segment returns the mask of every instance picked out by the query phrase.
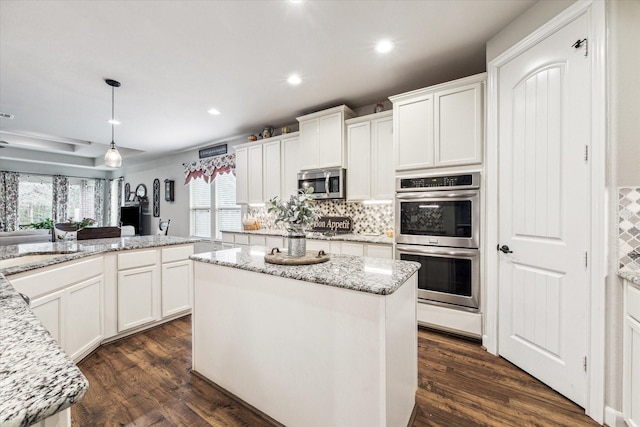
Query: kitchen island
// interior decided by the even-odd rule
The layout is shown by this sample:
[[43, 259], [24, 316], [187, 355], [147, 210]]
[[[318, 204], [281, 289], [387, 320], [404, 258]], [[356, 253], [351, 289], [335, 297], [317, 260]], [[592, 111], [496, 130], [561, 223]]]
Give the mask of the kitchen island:
[[419, 267], [417, 263], [333, 254], [328, 262], [309, 266], [283, 266], [264, 263], [265, 247], [246, 247], [194, 255], [193, 355], [194, 371], [280, 423], [287, 425], [324, 426], [334, 425], [361, 426], [406, 426], [411, 419], [417, 387], [416, 273]]
[[[84, 396], [89, 384], [74, 363], [91, 352], [105, 340], [117, 337], [187, 312], [190, 306], [175, 314], [171, 312], [161, 319], [159, 315], [138, 326], [128, 329], [118, 329], [120, 314], [128, 314], [116, 300], [116, 296], [128, 290], [118, 279], [118, 270], [134, 264], [136, 260], [154, 255], [150, 262], [162, 261], [162, 270], [170, 271], [167, 267], [177, 266], [188, 271], [190, 279], [191, 265], [190, 260], [175, 262], [176, 254], [191, 254], [193, 239], [164, 236], [132, 237], [13, 245], [0, 247], [0, 426], [54, 425], [60, 427], [70, 425], [69, 407]], [[184, 288], [190, 289], [190, 280], [173, 280], [181, 277], [169, 273], [170, 282], [182, 282]], [[158, 283], [160, 266], [153, 266], [148, 277], [155, 277]], [[136, 289], [144, 288], [145, 283], [138, 274], [135, 278]], [[31, 297], [31, 308], [20, 295], [19, 291]], [[159, 282], [152, 294], [159, 297]], [[174, 300], [177, 293], [169, 291], [168, 296]]]

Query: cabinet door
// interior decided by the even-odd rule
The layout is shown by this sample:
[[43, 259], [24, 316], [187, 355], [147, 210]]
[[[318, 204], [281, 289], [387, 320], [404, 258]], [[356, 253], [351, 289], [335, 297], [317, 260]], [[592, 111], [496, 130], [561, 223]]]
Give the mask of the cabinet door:
[[252, 246], [265, 246], [266, 244], [266, 236], [262, 235], [249, 235], [249, 245]]
[[384, 245], [366, 244], [366, 256], [376, 258], [393, 259], [393, 250], [391, 245]]
[[237, 148], [236, 151], [236, 202], [239, 204], [249, 204], [248, 181], [249, 168], [248, 155], [248, 150], [246, 146], [242, 148]]
[[64, 348], [66, 331], [65, 325], [63, 301], [64, 301], [65, 290], [60, 290], [33, 300], [31, 302], [31, 308], [34, 313], [57, 342]]
[[360, 256], [364, 256], [364, 245], [360, 243], [345, 242], [341, 242], [341, 253], [347, 255]]
[[66, 290], [67, 295], [66, 314], [66, 336], [64, 349], [73, 360], [77, 360], [99, 346], [104, 337], [103, 302], [103, 291], [104, 279], [102, 275], [71, 287]]
[[372, 121], [372, 161], [371, 165], [372, 171], [371, 177], [372, 183], [371, 194], [371, 198], [377, 200], [393, 200], [395, 193], [394, 179], [395, 177], [393, 159], [393, 119], [391, 117], [383, 119]]
[[249, 179], [248, 183], [249, 203], [264, 203], [263, 190], [263, 146], [259, 144], [248, 147], [248, 163]]
[[317, 252], [321, 250], [325, 251], [325, 253], [331, 253], [331, 245], [329, 241], [325, 240], [313, 240], [307, 239], [306, 242], [306, 247], [307, 251], [312, 251]]
[[319, 151], [318, 156], [320, 168], [337, 167], [344, 167], [343, 159], [344, 155], [344, 147], [343, 143], [344, 135], [344, 125], [342, 112], [338, 112], [319, 118]]
[[269, 250], [276, 247], [280, 249], [284, 248], [285, 246], [283, 242], [284, 240], [286, 240], [281, 237], [271, 236], [266, 236], [265, 243], [265, 245]]
[[300, 170], [315, 169], [319, 167], [319, 119], [313, 119], [301, 122], [300, 123], [300, 131], [299, 135], [300, 139]]
[[371, 199], [371, 124], [369, 121], [360, 123], [349, 125], [347, 129], [347, 149], [348, 153], [347, 182], [347, 199], [352, 201], [357, 200], [366, 200]]
[[118, 276], [118, 331], [120, 332], [161, 319], [160, 318], [160, 286], [158, 274], [158, 267], [154, 266], [119, 271]]
[[297, 193], [298, 188], [297, 173], [301, 170], [300, 163], [300, 143], [299, 138], [286, 139], [282, 140], [282, 177], [282, 190], [281, 197], [286, 199], [293, 194]]
[[434, 123], [435, 132], [434, 136], [435, 154], [436, 158], [435, 162], [436, 166], [445, 166], [481, 163], [482, 157], [483, 125], [483, 83], [477, 83], [435, 93], [434, 98], [435, 102]]
[[281, 197], [281, 141], [273, 141], [263, 145], [263, 170], [264, 192], [264, 201], [266, 202], [276, 196]]
[[396, 170], [416, 169], [434, 166], [433, 127], [433, 96], [429, 94], [415, 100], [401, 102], [394, 105], [394, 134], [395, 160]]
[[193, 280], [192, 271], [192, 262], [188, 260], [172, 262], [162, 264], [162, 316], [163, 318], [184, 312], [188, 312], [191, 308], [191, 292]]
[[627, 315], [625, 324], [624, 364], [623, 409], [624, 415], [627, 422], [630, 426], [640, 426], [640, 323]]

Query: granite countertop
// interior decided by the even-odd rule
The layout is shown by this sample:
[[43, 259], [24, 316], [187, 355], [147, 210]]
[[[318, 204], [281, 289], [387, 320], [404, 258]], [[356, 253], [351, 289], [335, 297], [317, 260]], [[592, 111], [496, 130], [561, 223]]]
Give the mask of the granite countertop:
[[636, 285], [640, 286], [640, 271], [635, 271], [628, 269], [623, 268], [618, 271], [618, 276]]
[[82, 398], [88, 387], [88, 382], [73, 362], [64, 352], [56, 341], [44, 327], [21, 297], [4, 276], [0, 273], [0, 426], [29, 426], [67, 408]]
[[[394, 241], [393, 237], [388, 237], [384, 234], [375, 235], [361, 234], [355, 234], [351, 233], [345, 234], [340, 234], [329, 236], [316, 232], [307, 232], [307, 239], [320, 240], [343, 241], [364, 243], [392, 245]], [[258, 229], [260, 230], [230, 231], [221, 231], [225, 233], [246, 234], [277, 236], [286, 237], [287, 232], [280, 229]]]
[[[202, 239], [159, 235], [149, 236], [130, 236], [118, 238], [98, 239], [24, 244], [4, 246], [0, 246], [0, 273], [7, 276], [64, 262], [107, 252], [129, 250], [194, 243]], [[61, 255], [24, 264], [2, 268], [2, 261], [28, 255], [54, 255]]]
[[331, 254], [329, 261], [319, 264], [300, 266], [288, 266], [269, 264], [264, 261], [264, 256], [268, 249], [260, 245], [251, 247], [237, 248], [193, 255], [192, 260], [294, 279], [358, 291], [382, 295], [388, 295], [394, 292], [414, 273], [419, 270], [420, 264], [414, 262]]

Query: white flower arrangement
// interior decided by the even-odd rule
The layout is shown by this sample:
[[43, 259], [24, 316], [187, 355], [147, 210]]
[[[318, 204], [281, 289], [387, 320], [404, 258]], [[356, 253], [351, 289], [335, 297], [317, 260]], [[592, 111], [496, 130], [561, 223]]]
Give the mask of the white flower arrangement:
[[313, 190], [310, 188], [298, 190], [298, 194], [293, 194], [288, 201], [282, 200], [277, 196], [269, 200], [268, 212], [272, 212], [276, 214], [276, 224], [281, 222], [285, 224], [289, 230], [293, 229], [296, 230], [303, 229], [314, 222], [318, 218], [319, 214], [311, 196]]

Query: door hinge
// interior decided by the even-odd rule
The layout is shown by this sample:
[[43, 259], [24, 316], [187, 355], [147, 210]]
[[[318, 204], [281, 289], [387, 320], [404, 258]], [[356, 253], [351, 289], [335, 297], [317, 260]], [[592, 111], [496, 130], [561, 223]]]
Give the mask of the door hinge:
[[583, 366], [585, 373], [587, 370], [587, 356], [584, 356], [583, 361]]
[[587, 38], [585, 38], [580, 40], [580, 39], [573, 43], [571, 47], [573, 47], [576, 49], [580, 49], [584, 44], [585, 48], [585, 51], [584, 56], [587, 57], [588, 55], [588, 42]]
[[588, 266], [588, 253], [589, 252], [585, 251], [584, 256], [584, 263], [586, 269]]
[[585, 145], [584, 152], [584, 161], [587, 162], [588, 162], [589, 154], [589, 149], [588, 145]]

